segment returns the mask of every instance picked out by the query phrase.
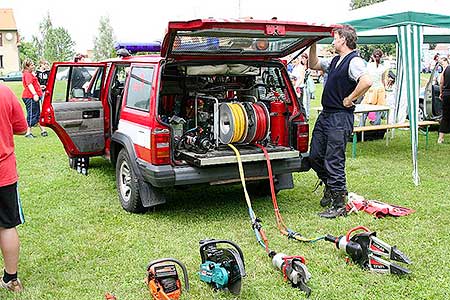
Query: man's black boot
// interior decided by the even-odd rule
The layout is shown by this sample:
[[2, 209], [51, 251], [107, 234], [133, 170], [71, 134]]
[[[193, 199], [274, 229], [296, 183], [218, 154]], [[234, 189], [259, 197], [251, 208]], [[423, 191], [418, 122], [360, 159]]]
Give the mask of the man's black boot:
[[326, 207], [330, 205], [332, 201], [332, 196], [330, 188], [326, 185], [325, 185], [324, 189], [324, 193], [322, 199], [320, 200], [320, 204], [322, 207]]
[[321, 213], [319, 213], [319, 216], [325, 218], [335, 218], [339, 216], [347, 216], [345, 204], [346, 206], [346, 200], [347, 192], [345, 191], [331, 191], [332, 201], [331, 207]]

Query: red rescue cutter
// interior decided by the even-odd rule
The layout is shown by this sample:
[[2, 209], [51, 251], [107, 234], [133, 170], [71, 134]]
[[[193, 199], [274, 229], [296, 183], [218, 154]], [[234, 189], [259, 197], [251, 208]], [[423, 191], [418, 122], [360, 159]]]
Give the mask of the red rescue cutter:
[[[376, 232], [372, 232], [367, 228], [363, 226], [358, 226], [348, 231], [345, 236], [336, 237], [331, 235], [326, 236], [325, 240], [334, 243], [337, 249], [339, 249], [346, 253], [352, 260], [363, 268], [378, 273], [387, 273], [399, 275], [409, 274], [410, 272], [407, 268], [390, 262], [381, 258], [382, 256], [402, 263], [411, 264], [411, 260], [395, 246], [391, 246], [383, 241], [376, 237]], [[359, 230], [363, 230], [364, 232], [351, 235], [351, 234]]]

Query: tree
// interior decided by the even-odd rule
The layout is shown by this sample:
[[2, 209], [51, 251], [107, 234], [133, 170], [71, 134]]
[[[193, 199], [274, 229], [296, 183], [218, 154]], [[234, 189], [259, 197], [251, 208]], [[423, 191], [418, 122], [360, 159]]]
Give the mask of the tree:
[[[358, 48], [360, 51], [361, 55], [364, 59], [369, 60], [372, 54], [375, 49], [381, 49], [383, 52], [385, 56], [391, 55], [395, 55], [395, 53], [396, 49], [395, 44], [379, 44], [377, 45], [359, 45]], [[383, 2], [386, 0], [351, 0], [350, 5], [350, 6], [352, 10], [373, 4]]]
[[355, 9], [359, 8], [373, 4], [381, 2], [383, 2], [386, 0], [351, 0], [350, 3], [350, 7], [352, 10]]
[[50, 28], [48, 32], [44, 41], [44, 46], [43, 57], [50, 61], [64, 61], [71, 60], [75, 53], [74, 48], [75, 44], [67, 30], [62, 27], [55, 28]]
[[20, 64], [25, 60], [23, 59], [29, 58], [35, 62], [38, 62], [39, 59], [38, 50], [32, 42], [26, 42], [22, 37], [18, 46], [19, 54]]
[[43, 58], [44, 56], [44, 46], [46, 37], [49, 31], [51, 30], [52, 26], [51, 18], [49, 13], [47, 10], [47, 14], [41, 22], [40, 21], [39, 27], [39, 31], [38, 35], [32, 37], [32, 42], [34, 47], [37, 51], [36, 55], [37, 54], [38, 58]]
[[100, 17], [100, 21], [98, 31], [98, 36], [95, 37], [94, 42], [94, 46], [93, 57], [95, 61], [98, 61], [114, 56], [115, 51], [114, 48], [114, 35], [112, 25], [111, 27], [109, 16]]
[[379, 49], [383, 51], [384, 57], [392, 55], [395, 55], [396, 51], [396, 49], [395, 44], [376, 44], [372, 45], [358, 45], [358, 49], [360, 52], [361, 57], [368, 61], [370, 58], [375, 49]]
[[74, 55], [74, 49], [75, 43], [66, 29], [62, 27], [54, 28], [51, 19], [49, 12], [47, 14], [39, 25], [39, 34], [32, 37], [32, 44], [37, 56], [36, 62], [41, 59], [45, 59], [51, 62], [71, 60]]

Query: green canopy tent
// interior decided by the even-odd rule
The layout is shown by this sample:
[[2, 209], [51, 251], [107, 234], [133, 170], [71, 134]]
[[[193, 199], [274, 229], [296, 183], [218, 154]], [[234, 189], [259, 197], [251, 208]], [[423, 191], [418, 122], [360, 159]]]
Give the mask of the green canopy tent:
[[[338, 23], [351, 25], [357, 30], [359, 38], [357, 43], [397, 43], [397, 83], [396, 106], [395, 115], [398, 122], [400, 102], [402, 97], [407, 99], [408, 114], [410, 122], [413, 171], [413, 180], [415, 185], [419, 185], [420, 181], [418, 169], [418, 123], [419, 101], [421, 54], [421, 47], [424, 40], [424, 29], [426, 29], [425, 42], [450, 42], [450, 31], [446, 29], [442, 31], [427, 30], [432, 27], [450, 28], [450, 7], [446, 0], [413, 1], [389, 0], [383, 2], [351, 11], [347, 16], [347, 21], [338, 21]], [[444, 11], [448, 15], [442, 15]]]

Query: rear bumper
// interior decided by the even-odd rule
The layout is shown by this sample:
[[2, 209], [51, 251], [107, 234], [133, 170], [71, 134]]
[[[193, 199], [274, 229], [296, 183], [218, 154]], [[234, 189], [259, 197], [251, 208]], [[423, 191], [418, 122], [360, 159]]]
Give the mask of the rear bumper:
[[[137, 162], [145, 181], [156, 187], [162, 187], [188, 185], [204, 183], [225, 183], [239, 180], [238, 164], [231, 164], [207, 167], [179, 166], [155, 166], [139, 159]], [[298, 172], [304, 172], [310, 170], [309, 161], [309, 154], [306, 153], [297, 158], [292, 158], [276, 160], [271, 161], [272, 169], [274, 175]], [[243, 164], [246, 178], [262, 178], [268, 176], [266, 161], [259, 161], [257, 162], [251, 162]]]

